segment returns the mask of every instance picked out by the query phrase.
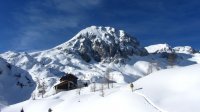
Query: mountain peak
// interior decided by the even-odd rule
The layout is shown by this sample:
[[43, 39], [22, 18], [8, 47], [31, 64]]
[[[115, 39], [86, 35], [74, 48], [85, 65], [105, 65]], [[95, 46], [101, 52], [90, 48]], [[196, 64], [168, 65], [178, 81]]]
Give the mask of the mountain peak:
[[171, 46], [166, 43], [162, 44], [159, 44], [151, 45], [144, 48], [150, 53], [160, 53], [165, 52], [170, 53], [174, 52], [173, 48]]
[[118, 30], [112, 27], [92, 26], [86, 28], [82, 30], [70, 40], [67, 42], [57, 47], [59, 49], [61, 49], [67, 51], [71, 53], [79, 54], [84, 60], [88, 62], [92, 59], [93, 59], [98, 62], [109, 58], [109, 59], [114, 58], [127, 58], [128, 56], [137, 55], [143, 55], [147, 54], [147, 51], [143, 48], [141, 48], [137, 39], [131, 36], [124, 31], [122, 30]]
[[199, 52], [190, 46], [178, 46], [173, 48], [175, 51], [175, 52], [180, 53], [191, 54]]
[[166, 44], [159, 44], [151, 45], [144, 48], [150, 53], [161, 53], [165, 52], [170, 53], [177, 53], [192, 54], [198, 52], [198, 51], [194, 49], [190, 46], [182, 46], [172, 47], [169, 45], [165, 43]]
[[120, 40], [118, 41], [123, 41], [123, 39], [126, 39], [127, 41], [130, 40], [129, 38], [132, 38], [133, 41], [134, 39], [135, 43], [135, 44], [139, 44], [139, 43], [136, 38], [133, 37], [129, 35], [123, 30], [119, 30], [112, 27], [95, 26], [89, 26], [91, 27], [88, 27], [80, 31], [74, 38], [77, 39], [78, 37], [78, 40], [80, 36], [84, 36], [89, 38], [90, 39], [94, 38], [94, 37], [100, 40], [104, 40], [105, 42], [109, 42], [113, 43], [110, 41], [114, 40], [116, 41]]

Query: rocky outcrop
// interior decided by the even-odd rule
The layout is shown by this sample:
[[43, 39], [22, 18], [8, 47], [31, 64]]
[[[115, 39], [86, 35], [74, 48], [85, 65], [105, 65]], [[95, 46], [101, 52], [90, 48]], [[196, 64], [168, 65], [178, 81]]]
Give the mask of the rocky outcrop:
[[79, 54], [84, 61], [89, 62], [92, 60], [94, 60], [98, 62], [108, 60], [112, 61], [118, 59], [123, 59], [133, 55], [137, 55], [141, 56], [146, 55], [148, 54], [146, 50], [144, 48], [140, 47], [140, 45], [136, 38], [133, 37], [128, 34], [122, 30], [116, 30], [115, 28], [109, 27], [101, 27], [91, 26], [81, 31], [69, 41], [57, 47], [57, 49], [59, 49], [69, 52], [67, 53], [72, 53]]

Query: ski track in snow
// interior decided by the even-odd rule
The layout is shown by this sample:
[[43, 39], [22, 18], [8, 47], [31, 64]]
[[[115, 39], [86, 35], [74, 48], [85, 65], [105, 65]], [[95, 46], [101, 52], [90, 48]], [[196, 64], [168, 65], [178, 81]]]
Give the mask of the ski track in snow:
[[157, 106], [146, 96], [145, 95], [138, 92], [134, 91], [134, 93], [144, 98], [146, 100], [144, 101], [148, 101], [146, 102], [151, 105], [153, 107], [160, 112], [168, 112], [164, 110]]
[[[141, 93], [137, 92], [138, 91], [144, 89], [142, 88], [137, 88], [133, 90], [133, 94], [135, 94], [143, 98], [144, 98], [144, 99], [148, 104], [154, 108], [159, 112], [169, 112], [167, 111], [166, 111], [159, 107], [154, 104], [148, 97]], [[123, 87], [123, 89], [124, 89], [124, 88]]]

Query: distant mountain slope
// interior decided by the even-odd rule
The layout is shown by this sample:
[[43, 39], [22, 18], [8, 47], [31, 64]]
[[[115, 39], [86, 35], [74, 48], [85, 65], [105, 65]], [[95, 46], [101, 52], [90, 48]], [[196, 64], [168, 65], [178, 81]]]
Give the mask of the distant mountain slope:
[[180, 46], [174, 47], [174, 48], [167, 44], [154, 44], [156, 45], [151, 45], [144, 48], [149, 52], [147, 53], [164, 53], [162, 52], [171, 53], [176, 53], [191, 54], [198, 53], [200, 52], [194, 49], [190, 46]]
[[173, 48], [176, 53], [180, 53], [191, 54], [198, 53], [200, 52], [194, 49], [190, 46], [178, 46]]
[[149, 52], [147, 53], [164, 53], [162, 52], [170, 53], [174, 52], [173, 48], [167, 44], [154, 44], [156, 45], [151, 45], [144, 48]]

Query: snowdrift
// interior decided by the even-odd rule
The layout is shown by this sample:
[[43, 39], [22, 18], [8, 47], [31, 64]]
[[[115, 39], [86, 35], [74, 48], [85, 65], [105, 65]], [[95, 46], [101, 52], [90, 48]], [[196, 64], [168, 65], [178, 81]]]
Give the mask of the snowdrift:
[[197, 65], [193, 65], [185, 67], [168, 69], [169, 70], [162, 70], [151, 74], [143, 78], [142, 78], [135, 82], [136, 87], [138, 88], [142, 87], [143, 89], [136, 92], [138, 92], [145, 95], [151, 99], [156, 105], [165, 110], [171, 112], [199, 112], [200, 108], [199, 106], [200, 100], [200, 91], [199, 87], [200, 83], [200, 77], [199, 73], [200, 69], [200, 64], [195, 64]]

